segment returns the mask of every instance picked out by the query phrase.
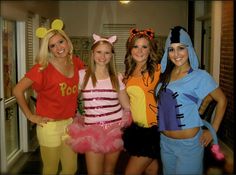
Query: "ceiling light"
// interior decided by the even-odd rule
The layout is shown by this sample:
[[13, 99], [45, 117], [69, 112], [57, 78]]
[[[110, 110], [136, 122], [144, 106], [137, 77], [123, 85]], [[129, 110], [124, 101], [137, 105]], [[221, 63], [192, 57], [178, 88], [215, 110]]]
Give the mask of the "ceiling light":
[[125, 0], [120, 0], [120, 3], [125, 4], [127, 4], [131, 1]]

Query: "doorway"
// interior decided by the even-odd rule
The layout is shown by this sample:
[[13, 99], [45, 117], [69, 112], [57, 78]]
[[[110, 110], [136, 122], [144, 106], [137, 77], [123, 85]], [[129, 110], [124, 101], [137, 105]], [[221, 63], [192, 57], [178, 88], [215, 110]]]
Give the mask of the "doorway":
[[19, 75], [17, 74], [22, 71], [18, 71], [19, 65], [18, 67], [17, 61], [22, 55], [20, 54], [24, 52], [24, 39], [24, 28], [22, 24], [16, 21], [0, 18], [0, 81], [0, 99], [1, 97], [0, 106], [0, 141], [0, 157], [1, 155], [0, 163], [1, 165], [0, 172], [3, 173], [7, 172], [9, 168], [18, 158], [22, 153], [25, 144], [27, 145], [26, 139], [27, 135], [23, 133], [24, 129], [22, 129], [24, 125], [24, 121], [21, 113], [18, 109], [18, 106], [15, 98], [12, 93], [12, 90], [17, 81]]

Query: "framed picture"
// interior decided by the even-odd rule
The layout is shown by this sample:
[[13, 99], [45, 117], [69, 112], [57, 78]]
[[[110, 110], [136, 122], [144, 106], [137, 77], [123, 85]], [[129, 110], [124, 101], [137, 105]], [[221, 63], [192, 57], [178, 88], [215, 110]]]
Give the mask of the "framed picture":
[[79, 36], [71, 36], [70, 38], [74, 48], [73, 52], [76, 56], [77, 55], [86, 63], [88, 62], [90, 50], [92, 45], [92, 39], [91, 37]]

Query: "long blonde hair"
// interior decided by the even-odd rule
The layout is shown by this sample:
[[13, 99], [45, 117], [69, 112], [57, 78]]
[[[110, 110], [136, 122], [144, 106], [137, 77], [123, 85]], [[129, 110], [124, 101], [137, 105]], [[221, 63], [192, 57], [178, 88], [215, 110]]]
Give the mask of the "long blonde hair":
[[41, 44], [40, 49], [35, 59], [36, 63], [40, 64], [40, 70], [44, 70], [48, 65], [49, 59], [53, 57], [52, 53], [50, 51], [48, 45], [49, 47], [49, 40], [54, 36], [58, 34], [60, 34], [67, 42], [69, 46], [69, 59], [73, 65], [72, 57], [73, 53], [73, 46], [71, 41], [64, 31], [63, 30], [59, 30], [55, 29], [47, 33], [43, 39], [41, 40]]
[[111, 43], [107, 42], [109, 41], [101, 40], [92, 45], [91, 49], [91, 53], [87, 70], [85, 75], [84, 80], [82, 87], [83, 90], [86, 86], [90, 77], [91, 77], [92, 83], [94, 88], [96, 86], [97, 80], [95, 75], [95, 71], [96, 65], [94, 64], [96, 64], [93, 58], [93, 53], [96, 47], [101, 44], [106, 44], [111, 46], [111, 50], [113, 55], [111, 60], [110, 61], [107, 66], [112, 86], [116, 91], [119, 91], [119, 83], [117, 75], [116, 67], [114, 57], [115, 53], [114, 51], [114, 47]]

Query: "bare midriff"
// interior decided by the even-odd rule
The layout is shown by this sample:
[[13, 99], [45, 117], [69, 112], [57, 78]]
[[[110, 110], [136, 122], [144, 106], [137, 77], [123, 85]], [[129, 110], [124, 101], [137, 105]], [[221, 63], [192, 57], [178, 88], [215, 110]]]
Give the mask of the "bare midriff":
[[186, 139], [194, 137], [198, 132], [200, 128], [198, 127], [194, 127], [196, 128], [192, 128], [181, 130], [168, 131], [166, 130], [167, 131], [162, 131], [162, 133], [166, 136], [170, 138], [177, 139]]

